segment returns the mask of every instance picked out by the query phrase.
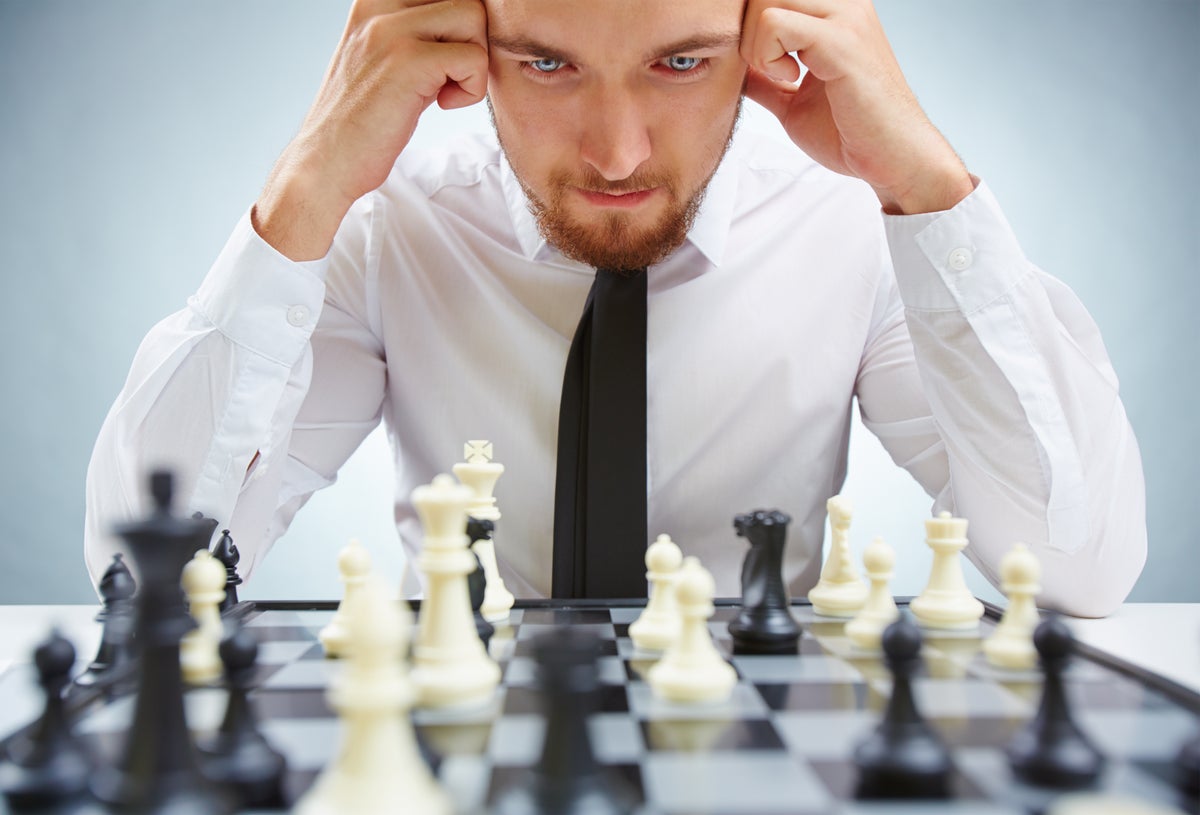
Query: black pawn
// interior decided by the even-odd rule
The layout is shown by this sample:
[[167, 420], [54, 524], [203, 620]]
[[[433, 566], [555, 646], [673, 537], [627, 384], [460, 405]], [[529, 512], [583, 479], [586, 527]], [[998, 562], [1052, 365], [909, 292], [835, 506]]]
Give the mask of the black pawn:
[[139, 649], [137, 694], [133, 723], [127, 734], [122, 756], [115, 766], [102, 767], [90, 778], [93, 795], [121, 812], [135, 812], [139, 815], [220, 815], [234, 811], [234, 800], [203, 775], [185, 716], [180, 658], [180, 639], [196, 625], [186, 611], [180, 580], [183, 568], [197, 550], [208, 548], [213, 527], [204, 519], [184, 519], [173, 516], [170, 507], [174, 483], [170, 472], [154, 472], [150, 481], [155, 510], [148, 519], [123, 525], [118, 530], [135, 562], [142, 583], [137, 594], [135, 635]]
[[892, 675], [892, 693], [882, 721], [876, 730], [855, 749], [854, 759], [859, 773], [856, 793], [859, 798], [943, 798], [948, 796], [952, 765], [948, 751], [936, 733], [918, 712], [912, 688], [912, 681], [920, 664], [921, 632], [905, 615], [884, 630], [881, 643], [887, 667]]
[[[495, 630], [493, 625], [484, 618], [481, 611], [486, 591], [486, 576], [479, 558], [472, 548], [471, 553], [475, 561], [475, 568], [467, 577], [469, 595], [477, 633], [486, 649]], [[470, 516], [467, 525], [467, 532], [471, 546], [478, 540], [490, 540], [494, 527], [494, 522], [490, 520], [480, 520]]]
[[202, 748], [205, 758], [205, 770], [209, 777], [234, 789], [245, 807], [283, 806], [281, 781], [286, 768], [286, 759], [268, 743], [258, 728], [257, 718], [248, 697], [255, 676], [259, 644], [250, 630], [239, 627], [221, 642], [219, 650], [224, 667], [228, 692], [226, 713], [218, 731], [210, 742]]
[[537, 638], [534, 647], [546, 726], [541, 759], [525, 780], [502, 795], [495, 809], [496, 815], [628, 815], [636, 805], [635, 797], [624, 780], [607, 772], [595, 761], [587, 726], [588, 716], [596, 709], [598, 688], [596, 675], [600, 646], [597, 636], [580, 630], [565, 627], [555, 629]]
[[226, 573], [225, 596], [220, 605], [220, 613], [224, 614], [233, 609], [238, 602], [237, 587], [243, 582], [237, 571], [237, 566], [240, 561], [240, 554], [227, 528], [222, 533], [212, 553], [217, 560], [225, 566]]
[[63, 691], [68, 684], [76, 653], [70, 642], [54, 630], [46, 642], [36, 649], [34, 659], [40, 684], [45, 694], [45, 707], [42, 716], [32, 725], [14, 738], [7, 747], [8, 761], [0, 765], [0, 788], [14, 808], [43, 807], [69, 801], [79, 796], [86, 788], [91, 767], [90, 757], [73, 734], [63, 700]]
[[121, 554], [117, 553], [102, 577], [99, 586], [103, 607], [95, 619], [103, 625], [100, 645], [96, 656], [74, 683], [79, 688], [96, 688], [113, 689], [122, 680], [131, 679], [135, 660], [133, 598], [136, 592], [136, 583]]
[[1105, 758], [1075, 724], [1066, 696], [1063, 675], [1074, 647], [1074, 638], [1065, 623], [1056, 616], [1050, 616], [1038, 625], [1033, 636], [1034, 645], [1038, 653], [1044, 677], [1042, 695], [1037, 713], [1025, 729], [1019, 732], [1008, 747], [1009, 763], [1015, 775], [1026, 783], [1058, 789], [1071, 789], [1089, 786], [1096, 781], [1105, 764]]
[[790, 516], [777, 510], [757, 510], [734, 517], [734, 525], [737, 535], [748, 540], [751, 546], [745, 557], [741, 574], [742, 596], [742, 609], [738, 617], [729, 623], [728, 630], [733, 640], [735, 653], [796, 653], [801, 627], [791, 614], [788, 594], [782, 575], [783, 555]]

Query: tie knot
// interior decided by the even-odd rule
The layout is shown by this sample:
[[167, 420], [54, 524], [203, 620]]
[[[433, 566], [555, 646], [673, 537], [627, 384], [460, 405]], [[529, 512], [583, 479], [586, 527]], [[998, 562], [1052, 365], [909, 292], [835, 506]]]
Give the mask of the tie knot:
[[618, 279], [633, 279], [643, 275], [647, 271], [645, 267], [633, 269], [620, 269], [598, 268], [597, 273], [598, 276], [608, 277]]

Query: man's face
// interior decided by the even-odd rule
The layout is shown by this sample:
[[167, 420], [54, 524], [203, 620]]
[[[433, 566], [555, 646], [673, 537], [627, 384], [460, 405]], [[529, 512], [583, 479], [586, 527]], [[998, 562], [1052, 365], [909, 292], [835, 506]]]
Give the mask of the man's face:
[[600, 268], [635, 269], [657, 262], [682, 243], [707, 183], [725, 151], [739, 111], [745, 67], [738, 53], [743, 0], [487, 0], [490, 50], [489, 100], [496, 129], [509, 161], [529, 197], [543, 236], [567, 256]]

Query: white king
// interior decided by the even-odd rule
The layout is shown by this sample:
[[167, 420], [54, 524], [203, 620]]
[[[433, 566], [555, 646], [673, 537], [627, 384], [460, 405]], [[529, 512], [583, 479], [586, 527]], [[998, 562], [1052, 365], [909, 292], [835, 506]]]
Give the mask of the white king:
[[[493, 494], [496, 483], [505, 470], [504, 465], [493, 461], [493, 444], [485, 440], [473, 440], [466, 443], [464, 453], [465, 461], [455, 465], [453, 471], [458, 480], [473, 490], [473, 497], [468, 507], [468, 515], [479, 520], [497, 521], [502, 517]], [[482, 566], [486, 581], [485, 595], [480, 611], [484, 618], [491, 622], [502, 622], [507, 620], [515, 598], [507, 589], [499, 572], [493, 540], [479, 540], [472, 547]]]

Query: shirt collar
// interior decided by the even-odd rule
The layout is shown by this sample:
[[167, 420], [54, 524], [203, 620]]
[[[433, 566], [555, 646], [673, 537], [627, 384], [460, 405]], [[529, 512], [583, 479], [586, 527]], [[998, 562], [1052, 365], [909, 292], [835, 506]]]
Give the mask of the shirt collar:
[[[732, 147], [710, 180], [706, 194], [686, 239], [714, 266], [720, 265], [727, 243], [737, 187], [736, 171], [730, 160], [735, 149]], [[537, 227], [536, 220], [529, 208], [528, 199], [506, 157], [501, 153], [500, 163], [502, 192], [512, 220], [516, 239], [524, 256], [530, 260], [547, 260], [557, 254], [546, 242]]]

